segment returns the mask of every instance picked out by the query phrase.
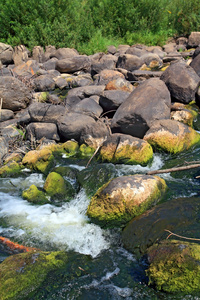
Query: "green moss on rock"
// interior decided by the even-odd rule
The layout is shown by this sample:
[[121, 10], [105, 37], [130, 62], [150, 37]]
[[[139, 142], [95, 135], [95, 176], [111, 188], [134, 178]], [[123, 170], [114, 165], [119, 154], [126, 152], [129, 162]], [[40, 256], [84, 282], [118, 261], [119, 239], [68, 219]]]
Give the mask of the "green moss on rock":
[[10, 161], [12, 162], [9, 162], [5, 165], [0, 168], [0, 177], [9, 177], [17, 175], [22, 170], [24, 166], [21, 164], [14, 161]]
[[173, 293], [177, 293], [181, 292], [183, 293], [190, 294], [200, 292], [200, 245], [193, 243], [184, 242], [175, 240], [166, 240], [158, 244], [152, 246], [148, 251], [148, 256], [150, 265], [147, 271], [147, 275], [149, 276], [149, 284], [153, 284], [157, 290], [162, 290], [166, 292]]
[[79, 149], [79, 146], [77, 142], [76, 141], [72, 141], [70, 140], [62, 144], [62, 149], [65, 154], [69, 157], [74, 156], [78, 153]]
[[91, 147], [84, 144], [82, 144], [79, 149], [80, 154], [82, 157], [89, 156], [89, 157], [92, 156], [95, 151], [95, 149]]
[[55, 172], [51, 172], [47, 177], [45, 182], [44, 185], [44, 189], [48, 195], [52, 197], [53, 198], [64, 198], [67, 200], [71, 199], [74, 194], [74, 190], [70, 183], [64, 180], [64, 178], [59, 174]]
[[35, 185], [31, 185], [28, 190], [23, 191], [22, 196], [25, 199], [30, 202], [37, 204], [42, 204], [49, 203], [49, 201], [47, 197], [44, 192], [40, 191]]

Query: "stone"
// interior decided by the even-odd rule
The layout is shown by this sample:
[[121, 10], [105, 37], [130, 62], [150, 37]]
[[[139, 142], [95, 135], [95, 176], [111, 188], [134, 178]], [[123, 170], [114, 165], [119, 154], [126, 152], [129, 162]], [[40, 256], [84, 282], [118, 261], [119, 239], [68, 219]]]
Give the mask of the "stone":
[[134, 89], [133, 85], [130, 82], [123, 78], [119, 77], [119, 78], [113, 80], [109, 82], [108, 83], [105, 88], [105, 90], [119, 90], [128, 92], [132, 92]]
[[109, 83], [111, 81], [116, 79], [120, 77], [120, 78], [124, 78], [124, 75], [121, 73], [115, 70], [111, 70], [105, 69], [101, 71], [100, 72], [100, 73], [94, 76], [95, 82], [95, 84], [100, 85], [105, 85]]
[[12, 56], [13, 54], [13, 48], [9, 45], [4, 43], [0, 43], [0, 62], [1, 60], [2, 64], [6, 64], [7, 65], [13, 62]]
[[163, 63], [161, 58], [155, 53], [148, 53], [143, 55], [139, 58], [145, 63], [148, 68], [153, 69], [158, 69], [162, 67]]
[[44, 192], [40, 190], [39, 190], [34, 184], [30, 186], [29, 189], [23, 191], [22, 193], [22, 197], [26, 200], [31, 203], [38, 204], [42, 205], [50, 202]]
[[143, 138], [144, 135], [154, 121], [160, 119], [170, 119], [170, 110], [171, 100], [169, 92], [164, 82], [156, 78], [152, 78], [139, 85], [129, 96], [121, 105], [117, 110], [112, 120], [111, 127], [113, 132], [117, 132], [131, 135], [136, 137]]
[[200, 264], [199, 266], [200, 258], [200, 245], [196, 243], [190, 243], [186, 241], [174, 240], [166, 240], [158, 244], [153, 245], [148, 251], [147, 255], [148, 259], [150, 265], [146, 271], [146, 273], [149, 278], [149, 284], [154, 285], [157, 290], [161, 290], [165, 292], [177, 295], [179, 293], [186, 294], [196, 294], [200, 292]]
[[190, 67], [192, 67], [200, 78], [200, 53], [196, 56], [195, 57], [190, 64]]
[[39, 76], [35, 79], [34, 80], [35, 91], [42, 91], [40, 92], [47, 91], [51, 91], [55, 89], [55, 82], [51, 76], [47, 75], [41, 75]]
[[8, 153], [8, 146], [5, 138], [0, 136], [0, 166], [2, 161], [2, 160], [4, 156]]
[[43, 68], [46, 70], [55, 70], [56, 68], [56, 66], [58, 59], [55, 57], [52, 58], [43, 63]]
[[0, 109], [0, 122], [6, 121], [7, 120], [12, 119], [14, 118], [14, 114], [12, 110], [4, 109]]
[[181, 102], [186, 104], [190, 102], [195, 99], [195, 94], [197, 90], [200, 83], [200, 78], [193, 69], [192, 67], [188, 66], [185, 62], [181, 61], [175, 61], [164, 71], [161, 77], [161, 80], [163, 80], [167, 86], [170, 92], [173, 101], [176, 101]]
[[161, 150], [172, 154], [176, 154], [188, 149], [200, 141], [200, 134], [190, 127], [184, 124], [174, 120], [159, 120], [154, 122], [154, 123], [146, 133], [143, 139], [152, 145], [153, 149], [156, 149], [157, 151]]
[[31, 94], [30, 91], [21, 81], [14, 77], [6, 76], [0, 76], [0, 99], [2, 98], [3, 99], [2, 106], [3, 109], [8, 109], [14, 111], [15, 111], [26, 108], [29, 103], [31, 98]]
[[34, 46], [32, 50], [32, 59], [35, 60], [40, 63], [43, 63], [44, 51], [43, 47], [39, 46]]
[[134, 55], [140, 57], [148, 53], [146, 49], [145, 48], [141, 48], [134, 45], [130, 47], [129, 47], [126, 52], [126, 54], [129, 54]]
[[56, 70], [57, 70], [62, 73], [73, 73], [82, 70], [86, 71], [89, 70], [91, 64], [90, 60], [87, 56], [83, 55], [78, 55], [80, 56], [74, 56], [70, 58], [67, 58], [59, 60], [56, 63]]
[[108, 162], [116, 164], [116, 163], [133, 164], [137, 164], [146, 165], [152, 160], [153, 156], [153, 152], [152, 148], [149, 143], [146, 142], [141, 139], [133, 137], [128, 135], [120, 134], [114, 134], [110, 136], [109, 136], [100, 149], [99, 155], [98, 158], [104, 162]]
[[100, 188], [92, 198], [88, 207], [87, 214], [91, 220], [93, 222], [103, 227], [118, 227], [123, 226], [127, 223], [134, 217], [141, 214], [160, 200], [166, 189], [166, 184], [164, 180], [157, 176], [141, 175], [135, 175], [131, 176], [124, 176], [115, 178], [111, 180]]
[[113, 110], [115, 110], [127, 99], [130, 94], [130, 92], [118, 90], [105, 90], [100, 96], [99, 103], [105, 112]]
[[[52, 54], [51, 53], [51, 57], [55, 57], [59, 60], [65, 59], [67, 58], [71, 58], [75, 56], [79, 55], [77, 51], [78, 50], [76, 50], [72, 48], [60, 48], [55, 51], [55, 49], [51, 50]], [[47, 53], [47, 48], [46, 51]], [[48, 51], [50, 50], [49, 48]]]
[[89, 98], [85, 98], [78, 103], [72, 107], [71, 112], [74, 112], [88, 115], [93, 117], [97, 116], [98, 117], [102, 114], [103, 110], [101, 106], [94, 101], [93, 99]]
[[24, 45], [18, 45], [20, 46], [15, 46], [13, 52], [13, 56], [12, 56], [15, 66], [19, 66], [21, 64], [25, 62], [27, 62], [28, 58], [29, 51], [28, 50]]
[[105, 87], [105, 85], [98, 85], [93, 86], [87, 86], [74, 88], [68, 91], [67, 99], [69, 97], [75, 96], [80, 98], [81, 99], [95, 95], [99, 95], [104, 91]]
[[58, 134], [57, 127], [54, 123], [37, 123], [31, 122], [26, 128], [26, 138], [30, 140], [30, 141], [34, 140], [38, 141], [44, 138], [51, 140], [54, 140], [58, 142], [60, 139]]
[[108, 70], [112, 70], [116, 67], [117, 57], [110, 54], [107, 55], [103, 53], [103, 54], [100, 55], [99, 59], [95, 59], [95, 55], [91, 60], [91, 73], [93, 77], [96, 73], [97, 74], [106, 69]]
[[31, 122], [38, 122], [53, 123], [57, 123], [61, 116], [65, 114], [68, 110], [64, 107], [61, 105], [55, 105], [47, 103], [33, 103], [28, 107], [28, 111], [31, 119]]
[[142, 66], [143, 62], [138, 56], [129, 54], [119, 55], [118, 60], [116, 66], [117, 68], [121, 68], [125, 69], [129, 71], [133, 71], [138, 69]]
[[30, 79], [39, 72], [40, 68], [40, 67], [37, 61], [33, 60], [29, 60], [29, 61], [21, 63], [22, 64], [18, 65], [15, 67], [13, 69], [14, 74], [15, 74], [20, 77], [27, 78], [25, 79]]
[[194, 47], [198, 47], [200, 44], [200, 32], [191, 32], [190, 36], [189, 34], [188, 42], [188, 46], [192, 48]]

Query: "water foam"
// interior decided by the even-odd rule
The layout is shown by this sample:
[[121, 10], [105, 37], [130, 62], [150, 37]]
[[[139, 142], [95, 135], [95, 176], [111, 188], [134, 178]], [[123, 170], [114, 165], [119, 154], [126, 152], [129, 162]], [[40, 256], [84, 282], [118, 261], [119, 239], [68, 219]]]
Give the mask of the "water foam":
[[[69, 250], [73, 250], [83, 254], [88, 254], [94, 257], [98, 255], [103, 249], [106, 249], [110, 246], [106, 239], [105, 235], [108, 234], [95, 224], [89, 224], [87, 216], [85, 214], [90, 200], [85, 195], [84, 191], [81, 191], [73, 201], [66, 203], [61, 207], [55, 207], [54, 205], [48, 204], [40, 206], [33, 206], [25, 200], [4, 193], [0, 193], [0, 217], [6, 217], [7, 222], [12, 229], [12, 237], [15, 233], [16, 239], [19, 235], [22, 235], [22, 229], [24, 231], [25, 239], [29, 236], [29, 240], [33, 241], [37, 240], [45, 244], [50, 244], [57, 249]], [[10, 232], [7, 228], [3, 231], [1, 226], [2, 235]]]

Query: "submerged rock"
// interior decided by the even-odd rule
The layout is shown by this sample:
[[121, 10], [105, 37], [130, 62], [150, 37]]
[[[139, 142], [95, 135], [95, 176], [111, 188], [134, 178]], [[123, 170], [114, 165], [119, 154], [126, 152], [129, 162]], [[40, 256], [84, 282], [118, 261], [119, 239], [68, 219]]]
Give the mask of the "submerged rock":
[[23, 191], [22, 196], [23, 198], [32, 203], [38, 204], [42, 204], [49, 203], [48, 197], [46, 196], [44, 192], [40, 190], [33, 184], [27, 190]]
[[144, 137], [144, 140], [150, 143], [155, 150], [160, 150], [174, 154], [179, 153], [185, 150], [187, 150], [192, 146], [200, 141], [200, 134], [190, 127], [178, 121], [172, 120], [159, 120], [154, 123], [146, 133]]
[[126, 176], [120, 177], [113, 179], [101, 187], [97, 192], [92, 198], [86, 214], [90, 217], [93, 222], [98, 224], [104, 227], [116, 227], [125, 225], [129, 221], [134, 217], [141, 214], [157, 202], [158, 202], [163, 195], [167, 187], [165, 181], [158, 176], [138, 175], [131, 176]]
[[21, 164], [14, 161], [11, 161], [9, 162], [0, 168], [0, 177], [8, 177], [15, 176], [22, 170], [23, 166], [22, 164], [21, 166]]
[[148, 258], [150, 265], [147, 271], [147, 275], [149, 276], [149, 284], [154, 285], [157, 290], [162, 290], [166, 292], [173, 293], [184, 292], [182, 293], [190, 294], [200, 292], [200, 245], [195, 243], [191, 243], [175, 240], [166, 240], [158, 244], [153, 245], [148, 251]]
[[107, 140], [106, 140], [100, 150], [99, 158], [103, 161], [114, 163], [137, 164], [145, 165], [152, 160], [153, 156], [153, 152], [152, 148], [149, 143], [145, 142], [144, 140], [127, 135], [119, 134], [114, 134], [110, 136], [109, 136]]

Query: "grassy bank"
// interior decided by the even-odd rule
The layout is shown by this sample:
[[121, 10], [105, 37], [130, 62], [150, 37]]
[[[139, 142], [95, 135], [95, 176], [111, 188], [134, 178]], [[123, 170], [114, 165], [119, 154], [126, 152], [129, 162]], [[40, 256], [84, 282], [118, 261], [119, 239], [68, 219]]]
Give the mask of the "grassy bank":
[[151, 45], [161, 45], [165, 43], [168, 37], [183, 35], [186, 36], [192, 31], [200, 31], [200, 24], [198, 21], [200, 17], [200, 4], [199, 0], [139, 0], [75, 0], [71, 1], [67, 0], [27, 0], [23, 2], [20, 0], [2, 0], [0, 4], [0, 22], [1, 26], [0, 35], [0, 41], [13, 45], [25, 44], [30, 50], [34, 45], [39, 45], [43, 46], [51, 44], [57, 47], [74, 47], [81, 53], [91, 54], [98, 51], [104, 51], [108, 45], [128, 44], [141, 43]]

